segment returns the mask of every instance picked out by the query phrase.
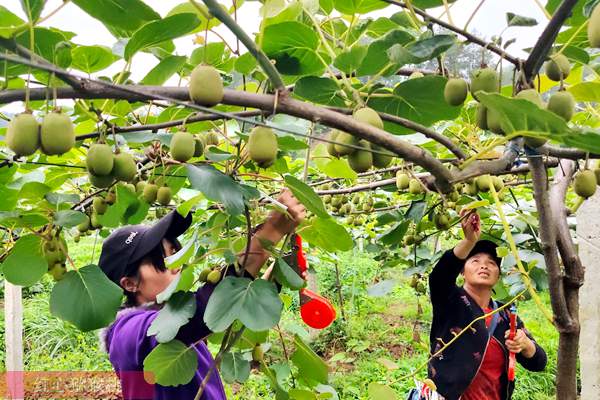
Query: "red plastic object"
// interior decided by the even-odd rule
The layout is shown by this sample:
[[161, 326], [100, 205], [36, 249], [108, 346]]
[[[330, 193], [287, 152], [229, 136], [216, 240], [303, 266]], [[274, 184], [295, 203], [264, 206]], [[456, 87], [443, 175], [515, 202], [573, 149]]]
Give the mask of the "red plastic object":
[[309, 326], [315, 329], [323, 329], [329, 326], [336, 319], [336, 312], [334, 308], [327, 299], [307, 289], [300, 289], [300, 301], [301, 305], [300, 310], [301, 316], [304, 322]]
[[[516, 312], [516, 308], [513, 303], [510, 310], [510, 327], [509, 340], [513, 340], [516, 334], [516, 320], [517, 316]], [[515, 378], [515, 373], [516, 355], [514, 352], [510, 352], [509, 356], [508, 373], [508, 380], [512, 382]]]

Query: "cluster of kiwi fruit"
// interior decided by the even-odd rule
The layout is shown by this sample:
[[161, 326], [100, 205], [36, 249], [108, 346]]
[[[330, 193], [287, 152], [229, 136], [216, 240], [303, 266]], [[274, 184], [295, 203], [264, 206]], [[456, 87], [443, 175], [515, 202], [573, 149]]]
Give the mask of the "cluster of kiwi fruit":
[[88, 176], [91, 184], [99, 188], [106, 188], [112, 185], [115, 181], [132, 182], [135, 178], [138, 172], [136, 162], [133, 156], [129, 153], [123, 151], [119, 151], [115, 154], [112, 150], [111, 146], [105, 143], [93, 143], [90, 147], [87, 153], [86, 160], [86, 165], [88, 172]]
[[[384, 149], [365, 140], [361, 140], [350, 134], [340, 130], [334, 129], [329, 135], [330, 142], [327, 147], [328, 152], [331, 156], [338, 157], [347, 157], [349, 165], [355, 172], [360, 173], [365, 172], [373, 167], [380, 168], [385, 168], [390, 165], [393, 158], [393, 153], [385, 154]], [[365, 123], [383, 130], [384, 125], [382, 119], [376, 111], [368, 107], [363, 107], [354, 111], [353, 118], [360, 122]], [[349, 146], [356, 146], [361, 148], [359, 149]]]
[[595, 170], [588, 169], [584, 169], [576, 173], [573, 180], [573, 189], [577, 195], [585, 199], [586, 199], [594, 195], [596, 191], [598, 185], [600, 185], [600, 168], [596, 168]]
[[216, 284], [221, 280], [221, 276], [222, 274], [220, 268], [220, 267], [213, 268], [207, 267], [200, 272], [199, 278], [200, 282], [210, 283], [212, 284]]
[[[323, 195], [322, 200], [328, 210], [332, 213], [347, 217], [345, 222], [349, 225], [359, 226], [364, 224], [367, 220], [366, 216], [361, 213], [371, 213], [374, 209], [374, 202], [372, 197], [367, 194], [356, 193], [350, 196], [341, 194], [331, 195]], [[333, 189], [333, 184], [325, 184], [320, 187], [321, 190], [329, 190]]]
[[194, 157], [201, 157], [204, 153], [205, 150], [213, 146], [218, 146], [220, 141], [218, 133], [211, 131], [202, 135], [195, 135], [183, 130], [181, 130], [176, 132], [172, 135], [169, 147], [171, 156], [173, 159], [181, 162], [186, 162]]
[[426, 191], [423, 184], [419, 179], [415, 177], [411, 177], [408, 173], [402, 170], [398, 170], [396, 173], [396, 186], [399, 191], [404, 191], [408, 190], [409, 193], [414, 194], [422, 194]]
[[40, 124], [29, 110], [17, 115], [9, 122], [6, 133], [6, 142], [8, 147], [19, 156], [28, 156], [34, 154], [39, 148], [43, 154], [50, 155], [59, 155], [68, 152], [75, 144], [75, 136], [73, 124], [68, 115], [61, 113], [59, 109], [45, 115]]
[[52, 276], [55, 281], [60, 281], [64, 276], [67, 271], [66, 268], [66, 264], [68, 251], [67, 244], [63, 237], [57, 232], [51, 232], [49, 236], [42, 239], [42, 252], [47, 263], [48, 267], [48, 273]]
[[423, 275], [419, 274], [413, 274], [409, 282], [409, 286], [414, 289], [417, 294], [422, 295], [426, 294], [426, 289], [425, 278]]

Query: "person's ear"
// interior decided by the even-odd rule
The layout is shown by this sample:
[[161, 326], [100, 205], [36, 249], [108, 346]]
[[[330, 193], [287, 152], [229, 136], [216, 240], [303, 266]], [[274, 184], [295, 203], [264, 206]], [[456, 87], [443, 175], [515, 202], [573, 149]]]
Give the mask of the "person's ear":
[[132, 278], [128, 277], [122, 277], [119, 282], [121, 287], [125, 289], [126, 291], [130, 292], [135, 293], [137, 288], [137, 285]]

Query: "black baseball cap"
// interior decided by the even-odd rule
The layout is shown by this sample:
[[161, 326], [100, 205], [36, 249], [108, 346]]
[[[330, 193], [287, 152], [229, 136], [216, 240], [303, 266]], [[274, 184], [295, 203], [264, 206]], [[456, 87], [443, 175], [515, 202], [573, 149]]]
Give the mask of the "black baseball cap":
[[185, 218], [175, 210], [158, 220], [153, 226], [145, 225], [131, 225], [120, 228], [114, 231], [104, 240], [99, 262], [99, 266], [109, 279], [119, 285], [120, 279], [128, 273], [127, 269], [128, 265], [140, 260], [160, 244], [163, 238], [176, 238], [187, 230], [191, 224], [192, 220], [191, 212]]
[[479, 240], [471, 251], [467, 257], [467, 259], [477, 254], [481, 253], [485, 253], [491, 256], [496, 263], [499, 269], [501, 270], [501, 266], [502, 258], [498, 256], [496, 250], [498, 246], [497, 244], [489, 240]]

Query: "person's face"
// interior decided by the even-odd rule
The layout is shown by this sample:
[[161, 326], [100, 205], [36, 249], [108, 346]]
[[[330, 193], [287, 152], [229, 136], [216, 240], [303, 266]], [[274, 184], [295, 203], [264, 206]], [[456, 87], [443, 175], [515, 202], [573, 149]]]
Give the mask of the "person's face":
[[[156, 301], [157, 295], [166, 289], [172, 281], [176, 278], [181, 269], [168, 269], [164, 271], [157, 271], [149, 260], [144, 260], [140, 266], [139, 271], [139, 281], [136, 282], [134, 278], [122, 278], [122, 284], [125, 289], [136, 292], [138, 298], [138, 302], [142, 304], [148, 302]], [[170, 241], [163, 239], [162, 242], [166, 257], [176, 253], [176, 249]]]
[[480, 287], [493, 288], [499, 279], [500, 271], [494, 259], [488, 253], [479, 253], [472, 256], [466, 260], [463, 272], [465, 283], [474, 287]]

